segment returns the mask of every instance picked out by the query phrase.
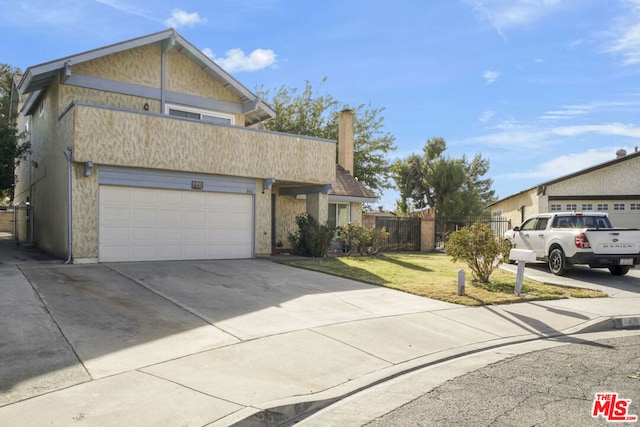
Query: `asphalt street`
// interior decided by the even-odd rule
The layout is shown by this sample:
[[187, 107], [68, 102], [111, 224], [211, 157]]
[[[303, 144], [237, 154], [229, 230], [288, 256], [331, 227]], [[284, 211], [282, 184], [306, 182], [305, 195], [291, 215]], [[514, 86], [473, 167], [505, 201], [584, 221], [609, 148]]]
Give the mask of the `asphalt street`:
[[[631, 399], [625, 414], [640, 416], [640, 332], [638, 335], [593, 341], [581, 340], [579, 336], [572, 337], [573, 343], [549, 349], [531, 352], [506, 359], [448, 381], [408, 403], [366, 424], [371, 427], [385, 426], [583, 426], [612, 424], [601, 410], [596, 418], [592, 417], [592, 409], [596, 393], [611, 392], [617, 393], [618, 399]], [[640, 421], [630, 422], [617, 422], [613, 425], [640, 425]]]

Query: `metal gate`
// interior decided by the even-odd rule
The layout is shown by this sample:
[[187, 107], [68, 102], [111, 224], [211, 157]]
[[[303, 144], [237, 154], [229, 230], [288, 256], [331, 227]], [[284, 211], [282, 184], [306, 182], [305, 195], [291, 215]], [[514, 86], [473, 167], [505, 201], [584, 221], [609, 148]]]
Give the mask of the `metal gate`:
[[0, 207], [0, 239], [5, 240], [11, 240], [20, 243], [28, 243], [32, 242], [32, 228], [33, 224], [32, 211], [32, 207], [29, 205], [17, 205], [19, 206]]
[[444, 249], [444, 243], [448, 235], [464, 227], [468, 227], [477, 222], [489, 224], [497, 237], [503, 236], [505, 232], [511, 228], [511, 221], [503, 217], [445, 217], [441, 218], [436, 218], [435, 225], [435, 248], [440, 250]]
[[414, 217], [376, 217], [376, 228], [385, 228], [389, 235], [388, 241], [383, 248], [384, 251], [420, 251], [421, 219]]

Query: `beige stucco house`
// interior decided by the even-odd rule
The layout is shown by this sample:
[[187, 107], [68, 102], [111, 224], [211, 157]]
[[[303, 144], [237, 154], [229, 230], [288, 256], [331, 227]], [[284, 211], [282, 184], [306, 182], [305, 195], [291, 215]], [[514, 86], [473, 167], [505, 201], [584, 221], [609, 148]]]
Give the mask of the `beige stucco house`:
[[640, 228], [640, 152], [636, 151], [628, 154], [620, 149], [614, 157], [612, 152], [612, 160], [538, 185], [500, 200], [489, 206], [492, 215], [507, 218], [512, 226], [520, 225], [526, 217], [533, 214], [557, 211], [598, 211], [607, 212], [614, 226]]
[[321, 222], [339, 223], [361, 220], [361, 202], [372, 202], [376, 198], [353, 178], [353, 115], [349, 111], [342, 113], [339, 150], [341, 163], [336, 167], [336, 141], [258, 130], [260, 123], [273, 117], [275, 111], [172, 29], [27, 68], [16, 88], [22, 99], [20, 122], [32, 144], [32, 153], [17, 171], [14, 204], [30, 204], [33, 209], [33, 240], [40, 248], [74, 262], [240, 258], [269, 255], [275, 242], [287, 243], [287, 234], [295, 230], [295, 215], [306, 211]]

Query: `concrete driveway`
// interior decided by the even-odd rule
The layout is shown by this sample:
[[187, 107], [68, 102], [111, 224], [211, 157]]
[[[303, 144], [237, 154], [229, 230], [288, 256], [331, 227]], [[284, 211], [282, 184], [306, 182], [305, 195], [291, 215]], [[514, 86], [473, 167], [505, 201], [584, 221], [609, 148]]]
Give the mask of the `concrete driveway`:
[[597, 327], [614, 314], [640, 314], [638, 293], [627, 292], [627, 298], [610, 299], [621, 302], [608, 313], [599, 306], [581, 308], [577, 300], [565, 305], [555, 301], [497, 307], [468, 308], [340, 278], [287, 267], [264, 260], [121, 263], [66, 266], [59, 261], [8, 255], [0, 244], [0, 366], [0, 417], [6, 425], [63, 425], [81, 421], [86, 425], [229, 425], [240, 421], [247, 425], [264, 425], [279, 421], [379, 381], [440, 360], [509, 343], [552, 337]]

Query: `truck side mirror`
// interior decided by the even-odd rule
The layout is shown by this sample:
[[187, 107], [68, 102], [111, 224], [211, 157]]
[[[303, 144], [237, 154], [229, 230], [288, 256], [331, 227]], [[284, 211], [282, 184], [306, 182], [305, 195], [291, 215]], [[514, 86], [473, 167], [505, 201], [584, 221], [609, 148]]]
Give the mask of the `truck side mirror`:
[[515, 226], [513, 229], [514, 232], [518, 232], [520, 231], [520, 227], [519, 226]]

